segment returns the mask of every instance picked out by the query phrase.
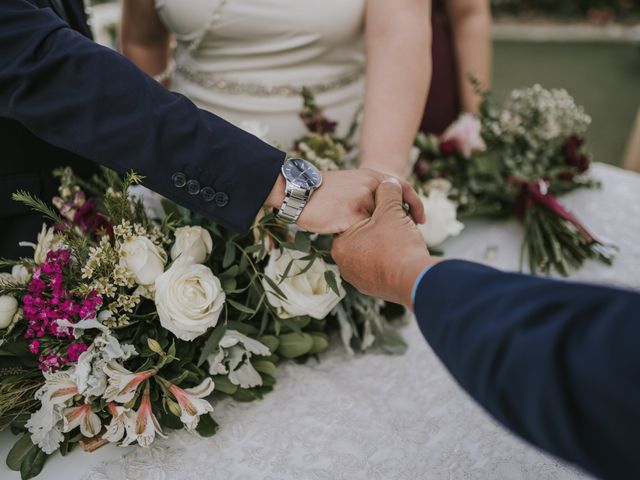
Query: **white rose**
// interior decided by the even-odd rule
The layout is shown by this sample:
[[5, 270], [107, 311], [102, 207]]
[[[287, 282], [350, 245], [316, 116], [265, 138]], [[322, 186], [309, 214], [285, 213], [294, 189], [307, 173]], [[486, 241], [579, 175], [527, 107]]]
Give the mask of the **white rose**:
[[162, 274], [167, 260], [166, 253], [152, 242], [149, 238], [142, 236], [135, 236], [125, 241], [120, 247], [120, 265], [127, 269], [133, 276], [136, 282], [140, 285], [148, 286], [153, 284], [158, 277]]
[[188, 257], [179, 257], [168, 270], [156, 279], [155, 286], [155, 302], [161, 325], [182, 340], [190, 341], [203, 334], [210, 328], [216, 325], [225, 301], [225, 294], [219, 280], [207, 266], [196, 264]]
[[19, 242], [19, 246], [26, 247], [32, 247], [34, 250], [34, 259], [36, 263], [40, 264], [45, 262], [47, 253], [51, 250], [57, 247], [59, 243], [56, 237], [54, 227], [48, 228], [44, 223], [40, 232], [37, 237], [37, 244], [30, 242]]
[[437, 246], [450, 236], [457, 236], [465, 226], [456, 219], [457, 209], [455, 203], [448, 199], [446, 194], [439, 190], [434, 189], [430, 192], [428, 197], [421, 196], [426, 216], [426, 223], [418, 227], [427, 245], [431, 247]]
[[[316, 259], [310, 269], [301, 274], [308, 262], [300, 259], [306, 256], [306, 253], [286, 249], [282, 251], [272, 251], [264, 274], [277, 284], [288, 299], [285, 300], [273, 293], [271, 288], [266, 280], [261, 280], [267, 293], [267, 298], [270, 304], [274, 307], [281, 318], [288, 318], [307, 315], [317, 319], [324, 319], [331, 311], [344, 297], [346, 293], [343, 287], [338, 267], [334, 265], [327, 265], [323, 259]], [[340, 295], [336, 294], [329, 286], [325, 278], [325, 271], [334, 272]], [[281, 278], [291, 261], [294, 262], [285, 280], [281, 282]]]
[[203, 228], [198, 226], [189, 226], [178, 228], [175, 233], [175, 242], [170, 252], [172, 260], [176, 260], [179, 256], [191, 257], [194, 263], [203, 263], [212, 250], [213, 244], [211, 236], [209, 232]]
[[13, 323], [17, 312], [18, 312], [18, 302], [13, 296], [4, 295], [0, 297], [0, 329], [6, 329], [10, 327]]

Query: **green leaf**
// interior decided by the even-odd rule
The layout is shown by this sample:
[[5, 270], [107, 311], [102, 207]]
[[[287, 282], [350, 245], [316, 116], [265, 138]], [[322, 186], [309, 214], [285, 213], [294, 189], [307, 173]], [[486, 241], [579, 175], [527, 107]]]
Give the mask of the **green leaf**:
[[288, 264], [281, 276], [279, 283], [280, 284], [281, 284], [287, 279], [292, 267], [293, 267], [294, 263], [294, 260], [290, 260]]
[[251, 254], [260, 252], [263, 248], [261, 244], [253, 244], [255, 245], [251, 245], [245, 248], [245, 252], [248, 254]]
[[197, 366], [199, 367], [205, 362], [209, 355], [213, 353], [217, 348], [226, 331], [226, 325], [221, 323], [215, 327], [211, 333], [203, 346], [198, 359]]
[[192, 373], [187, 370], [183, 370], [178, 376], [170, 379], [168, 380], [173, 384], [179, 386], [183, 383], [185, 379], [191, 375], [191, 374]]
[[217, 431], [219, 426], [207, 412], [201, 416], [197, 426], [196, 431], [203, 437], [210, 437], [214, 435]]
[[276, 378], [271, 375], [262, 372], [261, 376], [263, 383], [263, 387], [273, 387], [276, 383]]
[[240, 389], [233, 395], [233, 399], [239, 402], [250, 402], [261, 399], [263, 395], [256, 389]]
[[48, 455], [39, 448], [34, 445], [35, 448], [31, 449], [23, 460], [20, 468], [21, 480], [27, 480], [33, 478], [41, 472], [48, 457]]
[[22, 462], [29, 452], [33, 447], [37, 448], [32, 442], [30, 433], [25, 433], [13, 446], [9, 452], [6, 461], [7, 466], [12, 470], [19, 471]]
[[325, 279], [327, 283], [331, 289], [337, 296], [341, 295], [338, 287], [336, 278], [335, 273], [331, 270], [327, 270], [324, 274]]
[[232, 293], [237, 287], [237, 282], [236, 278], [228, 277], [223, 279], [222, 284], [223, 290], [228, 294]]
[[239, 269], [238, 265], [233, 265], [228, 269], [223, 272], [220, 276], [221, 279], [230, 278], [234, 278], [238, 275]]
[[286, 295], [284, 293], [276, 283], [269, 277], [265, 275], [262, 277], [266, 280], [269, 285], [273, 290], [271, 293], [281, 298], [281, 299], [286, 301], [287, 299]]
[[310, 238], [308, 233], [299, 230], [296, 234], [294, 243], [295, 249], [304, 252], [308, 253], [311, 248], [311, 243]]
[[286, 318], [285, 319], [281, 319], [282, 324], [287, 327], [291, 330], [299, 335], [303, 335], [302, 328], [307, 325], [301, 325], [297, 323], [294, 319], [290, 319]]
[[256, 313], [256, 310], [241, 304], [239, 302], [232, 300], [229, 297], [225, 300], [233, 307], [237, 310], [241, 312], [253, 315]]
[[236, 253], [236, 246], [232, 241], [228, 241], [225, 245], [225, 252], [222, 267], [226, 269], [234, 262]]
[[215, 386], [215, 390], [213, 391], [218, 391], [230, 395], [232, 395], [236, 393], [238, 389], [237, 385], [232, 384], [226, 376], [221, 375], [219, 376], [213, 376], [212, 378], [214, 382]]

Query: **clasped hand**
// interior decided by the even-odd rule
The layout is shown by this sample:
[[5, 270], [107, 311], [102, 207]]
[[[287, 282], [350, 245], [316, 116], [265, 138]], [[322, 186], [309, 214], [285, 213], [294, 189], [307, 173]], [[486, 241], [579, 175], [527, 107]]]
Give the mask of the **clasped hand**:
[[[390, 176], [370, 169], [330, 171], [323, 172], [323, 184], [318, 190], [314, 192], [299, 218], [297, 224], [302, 228], [311, 232], [325, 234], [338, 234], [346, 231], [352, 226], [371, 217], [375, 209], [375, 193], [379, 185]], [[399, 180], [402, 190], [404, 201], [409, 205], [412, 218], [417, 223], [424, 223], [425, 219], [423, 205], [416, 193], [407, 181]], [[279, 208], [284, 198], [285, 185], [283, 177], [279, 177], [277, 182], [267, 202], [270, 207]]]

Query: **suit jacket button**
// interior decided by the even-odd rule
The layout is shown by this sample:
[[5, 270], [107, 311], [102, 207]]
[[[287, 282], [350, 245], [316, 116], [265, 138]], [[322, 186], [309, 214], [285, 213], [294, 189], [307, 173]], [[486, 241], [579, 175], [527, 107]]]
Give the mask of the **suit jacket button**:
[[172, 179], [173, 183], [176, 188], [182, 188], [186, 185], [187, 181], [185, 174], [181, 172], [177, 172], [173, 174]]
[[198, 181], [193, 179], [190, 179], [186, 184], [187, 191], [190, 195], [194, 195], [194, 196], [199, 194], [201, 189], [200, 190], [200, 185]]
[[200, 194], [204, 202], [210, 202], [214, 200], [216, 194], [215, 190], [212, 187], [206, 186], [201, 189]]
[[223, 192], [219, 192], [215, 194], [215, 202], [218, 207], [224, 207], [228, 204], [229, 200], [229, 198], [227, 194]]

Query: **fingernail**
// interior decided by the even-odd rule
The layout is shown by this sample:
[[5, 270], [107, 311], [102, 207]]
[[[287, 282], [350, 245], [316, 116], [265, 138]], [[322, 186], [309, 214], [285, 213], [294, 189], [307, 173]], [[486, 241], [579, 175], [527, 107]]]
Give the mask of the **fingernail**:
[[382, 182], [385, 183], [391, 183], [393, 184], [400, 185], [400, 184], [399, 180], [395, 177], [388, 177]]

